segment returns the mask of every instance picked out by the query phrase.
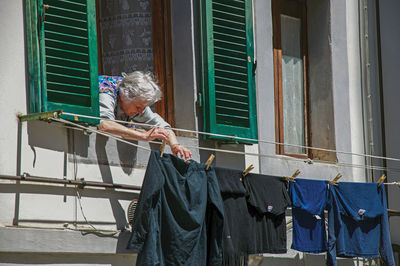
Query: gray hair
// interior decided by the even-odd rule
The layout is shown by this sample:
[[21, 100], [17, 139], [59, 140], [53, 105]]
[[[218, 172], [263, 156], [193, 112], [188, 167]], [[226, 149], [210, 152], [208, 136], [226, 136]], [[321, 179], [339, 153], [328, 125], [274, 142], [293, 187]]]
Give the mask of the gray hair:
[[120, 93], [122, 93], [128, 101], [132, 101], [137, 100], [144, 101], [151, 105], [160, 100], [162, 95], [161, 91], [159, 87], [155, 81], [153, 75], [149, 72], [136, 71], [129, 74], [123, 73], [124, 78], [120, 82], [118, 86]]

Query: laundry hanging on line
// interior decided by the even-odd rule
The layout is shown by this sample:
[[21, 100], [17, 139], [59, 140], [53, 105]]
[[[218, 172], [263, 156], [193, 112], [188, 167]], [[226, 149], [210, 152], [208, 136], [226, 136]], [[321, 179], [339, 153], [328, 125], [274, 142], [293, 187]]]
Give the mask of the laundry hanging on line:
[[[336, 265], [336, 256], [373, 258], [381, 256], [387, 265], [395, 265], [391, 248], [384, 188], [374, 183], [361, 183], [341, 182], [336, 186], [328, 186], [328, 181], [302, 179], [298, 178], [290, 182], [290, 195], [287, 190], [287, 181], [280, 177], [251, 173], [244, 177], [243, 171], [223, 168], [211, 168], [207, 171], [206, 166], [192, 160], [188, 163], [168, 153], [161, 159], [159, 151], [153, 151], [150, 157], [136, 214], [129, 247], [139, 253], [138, 263], [158, 262], [162, 265], [184, 265], [188, 262], [194, 265], [247, 265], [248, 254], [271, 253], [286, 253], [286, 230], [285, 211], [291, 202], [294, 228], [292, 248], [305, 252], [316, 253], [324, 252], [328, 249], [327, 265]], [[188, 224], [182, 221], [189, 218], [196, 220], [196, 225], [202, 225], [192, 232], [190, 242], [192, 246], [182, 245], [182, 237], [171, 232], [182, 232], [173, 227]], [[326, 245], [324, 209], [329, 209], [329, 241]], [[194, 206], [204, 206], [199, 209], [200, 216], [191, 217], [186, 212]], [[364, 196], [353, 200], [350, 195], [356, 195], [360, 191], [364, 191]], [[190, 249], [208, 251], [190, 253], [185, 251], [186, 247]], [[203, 242], [204, 238], [208, 238], [207, 243]]]
[[165, 154], [162, 158], [159, 151], [152, 151], [148, 163], [139, 200], [132, 227], [132, 233], [127, 247], [138, 254], [137, 265], [191, 265], [195, 266], [214, 265], [222, 265], [222, 239], [224, 216], [221, 196], [214, 170], [205, 170], [206, 166], [192, 160], [188, 163], [170, 154]]
[[[256, 174], [249, 174], [243, 177], [243, 171], [216, 167], [215, 171], [219, 182], [224, 205], [225, 219], [224, 228], [223, 247], [224, 265], [231, 266], [247, 265], [248, 257], [249, 254], [273, 253], [279, 254], [287, 252], [286, 237], [286, 228], [285, 211], [290, 203], [286, 182], [279, 177]], [[265, 193], [265, 187], [269, 188], [268, 193]]]
[[293, 239], [291, 248], [302, 252], [315, 253], [327, 252], [327, 244], [325, 222], [325, 215], [324, 210], [327, 208], [329, 196], [328, 185], [328, 181], [304, 179], [296, 179], [296, 182], [289, 182], [289, 190], [292, 202], [293, 232]]

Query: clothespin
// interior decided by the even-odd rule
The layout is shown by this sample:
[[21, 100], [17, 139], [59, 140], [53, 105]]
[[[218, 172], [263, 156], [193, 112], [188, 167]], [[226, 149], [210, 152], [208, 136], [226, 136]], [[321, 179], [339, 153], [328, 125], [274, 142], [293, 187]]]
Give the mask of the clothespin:
[[382, 174], [382, 175], [378, 181], [378, 187], [380, 187], [380, 186], [384, 181], [386, 179], [386, 175], [384, 174]]
[[206, 162], [205, 165], [206, 163], [206, 170], [208, 170], [211, 164], [215, 157], [214, 154], [211, 154], [209, 158]]
[[164, 153], [165, 145], [166, 147], [166, 143], [163, 139], [161, 146], [160, 147], [160, 157], [162, 158]]
[[243, 171], [242, 176], [240, 179], [240, 183], [241, 182], [243, 181], [243, 177], [245, 177], [250, 171], [254, 169], [254, 167], [252, 163], [250, 166]]
[[246, 176], [250, 171], [254, 169], [254, 167], [252, 163], [250, 166], [243, 171], [243, 176]]
[[285, 177], [283, 178], [287, 181], [294, 182], [296, 182], [295, 179], [300, 173], [301, 173], [299, 169], [297, 169], [293, 175], [292, 176], [292, 177], [283, 176]]
[[79, 121], [78, 116], [76, 115], [74, 115], [74, 119], [75, 121]]
[[332, 180], [329, 180], [328, 182], [329, 184], [337, 186], [339, 184], [337, 184], [339, 179], [342, 177], [342, 174], [338, 173], [336, 177]]

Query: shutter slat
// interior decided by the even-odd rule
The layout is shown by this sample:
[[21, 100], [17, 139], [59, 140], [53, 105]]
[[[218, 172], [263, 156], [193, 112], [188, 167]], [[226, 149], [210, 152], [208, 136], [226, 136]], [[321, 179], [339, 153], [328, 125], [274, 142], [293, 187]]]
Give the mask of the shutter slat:
[[51, 10], [52, 8], [56, 7], [72, 11], [86, 13], [86, 3], [82, 2], [75, 1], [57, 0], [43, 0], [44, 4], [50, 5], [50, 8], [45, 12], [51, 12]]
[[77, 85], [78, 84], [71, 84], [54, 82], [48, 81], [47, 83], [48, 89], [50, 89], [54, 91], [63, 91], [81, 94], [90, 95], [90, 87]]
[[45, 24], [45, 28], [46, 30], [64, 32], [70, 34], [74, 36], [83, 36], [81, 35], [87, 36], [87, 29], [74, 26], [71, 26], [63, 24], [52, 22], [47, 22], [46, 20]]
[[59, 49], [55, 48], [47, 47], [46, 50], [46, 55], [62, 58], [74, 60], [79, 61], [87, 61], [88, 59], [88, 55], [86, 54]]
[[81, 69], [88, 69], [88, 62], [80, 61], [69, 59], [57, 57], [46, 55], [46, 61], [49, 65], [50, 64], [69, 67]]
[[245, 25], [245, 17], [241, 14], [235, 14], [223, 11], [223, 10], [214, 9], [214, 15], [216, 19], [221, 19], [235, 23], [240, 23], [241, 25]]
[[84, 36], [76, 36], [59, 32], [55, 32], [47, 30], [46, 29], [45, 36], [46, 38], [51, 39], [67, 42], [71, 43], [84, 45], [88, 45], [88, 38]]
[[246, 81], [236, 80], [231, 78], [220, 76], [215, 76], [216, 82], [216, 83], [227, 84], [227, 85], [232, 84], [232, 86], [233, 86], [237, 85], [242, 87], [247, 88], [247, 83]]
[[235, 43], [242, 43], [246, 41], [246, 40], [245, 36], [240, 36], [232, 34], [231, 34], [224, 32], [215, 32], [215, 39], [226, 40]]
[[51, 9], [52, 14], [62, 17], [67, 17], [73, 19], [86, 20], [87, 14], [84, 12], [76, 11], [58, 7], [56, 6], [52, 6]]
[[229, 27], [229, 26], [244, 30], [245, 30], [245, 25], [246, 24], [235, 21], [232, 21], [227, 19], [216, 17], [212, 20], [214, 20], [214, 24], [220, 26], [225, 26]]
[[241, 102], [229, 100], [222, 98], [224, 99], [219, 99], [219, 97], [217, 97], [216, 104], [216, 106], [235, 108], [236, 110], [245, 111], [243, 112], [248, 112], [248, 104], [245, 102]]
[[63, 74], [47, 72], [47, 81], [52, 82], [57, 82], [70, 84], [74, 84], [82, 86], [86, 86], [89, 87], [90, 85], [89, 81], [81, 78]]
[[238, 8], [242, 10], [246, 9], [245, 8], [245, 3], [242, 1], [235, 1], [229, 0], [231, 1], [221, 0], [214, 0], [213, 3], [222, 4], [223, 4], [234, 7]]
[[216, 99], [230, 100], [234, 102], [239, 102], [246, 103], [248, 106], [248, 97], [245, 96], [247, 95], [238, 94], [230, 92], [232, 91], [225, 92], [227, 91], [218, 91], [217, 89], [216, 94]]
[[47, 94], [49, 98], [53, 99], [53, 103], [54, 102], [65, 104], [69, 104], [72, 102], [76, 105], [89, 107], [91, 104], [91, 97], [86, 95], [74, 94], [74, 93], [55, 91], [49, 90], [48, 89]]
[[69, 23], [73, 26], [81, 27], [85, 27], [87, 26], [87, 22], [85, 19], [77, 18], [76, 18], [69, 16], [54, 14], [47, 14], [46, 17], [46, 21], [49, 21], [57, 23]]
[[[214, 50], [219, 51], [219, 55], [215, 55], [215, 62], [220, 63], [225, 63], [230, 65], [234, 65], [238, 67], [240, 67], [244, 69], [247, 69], [247, 61], [243, 58], [236, 58], [225, 54], [226, 51], [220, 49], [216, 49]], [[222, 53], [223, 52], [225, 53]]]
[[231, 64], [233, 63], [220, 62], [216, 60], [215, 61], [215, 68], [218, 69], [225, 69], [230, 71], [244, 73], [242, 72], [247, 71], [247, 68], [239, 65]]
[[221, 106], [217, 104], [216, 107], [218, 114], [229, 115], [244, 118], [248, 119], [249, 112], [246, 110], [242, 110], [232, 107]]
[[46, 43], [50, 46], [55, 47], [60, 50], [69, 51], [77, 53], [84, 55], [88, 55], [87, 53], [88, 47], [85, 45], [76, 44], [52, 39], [45, 38]]
[[223, 3], [218, 3], [216, 0], [213, 4], [215, 9], [220, 10], [221, 10], [232, 13], [233, 14], [237, 14], [242, 15], [243, 11], [242, 8], [231, 5], [230, 5]]
[[87, 77], [89, 73], [89, 71], [84, 69], [78, 69], [69, 67], [47, 64], [47, 69], [49, 73], [54, 73], [66, 75], [74, 77], [84, 78], [82, 79], [88, 80]]
[[221, 77], [229, 79], [239, 80], [245, 82], [246, 85], [247, 83], [247, 75], [243, 73], [229, 71], [227, 70], [217, 69], [216, 67], [215, 72], [216, 77]]

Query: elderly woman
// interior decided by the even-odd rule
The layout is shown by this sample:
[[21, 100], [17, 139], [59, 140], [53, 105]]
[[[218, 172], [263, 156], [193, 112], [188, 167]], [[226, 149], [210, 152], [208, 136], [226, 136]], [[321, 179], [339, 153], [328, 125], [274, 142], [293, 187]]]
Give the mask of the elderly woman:
[[[186, 161], [192, 157], [191, 151], [179, 144], [173, 131], [169, 129], [170, 125], [166, 122], [157, 114], [152, 111], [149, 106], [160, 100], [162, 94], [160, 89], [153, 79], [151, 74], [138, 71], [136, 71], [123, 77], [117, 76], [99, 76], [99, 89], [100, 117], [108, 120], [102, 120], [98, 127], [101, 131], [117, 135], [126, 139], [150, 141], [156, 139], [160, 139], [164, 140], [169, 144], [174, 155], [184, 157]], [[122, 125], [112, 120], [132, 121], [149, 124], [155, 126], [147, 131], [138, 131], [128, 125]]]

